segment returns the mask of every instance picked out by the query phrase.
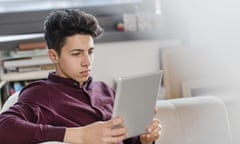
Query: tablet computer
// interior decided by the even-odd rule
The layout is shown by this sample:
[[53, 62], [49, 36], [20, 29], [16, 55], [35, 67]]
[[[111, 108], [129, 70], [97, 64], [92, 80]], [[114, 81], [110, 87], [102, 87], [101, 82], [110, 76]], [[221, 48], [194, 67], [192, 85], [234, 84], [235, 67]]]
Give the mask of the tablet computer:
[[128, 129], [128, 137], [131, 137], [146, 133], [146, 130], [151, 123], [153, 119], [154, 115], [154, 111], [158, 95], [160, 90], [162, 75], [162, 71], [158, 71], [156, 72], [146, 73], [132, 76], [120, 77], [117, 82], [116, 93], [114, 104], [113, 113], [112, 117], [120, 116], [124, 118], [124, 123]]

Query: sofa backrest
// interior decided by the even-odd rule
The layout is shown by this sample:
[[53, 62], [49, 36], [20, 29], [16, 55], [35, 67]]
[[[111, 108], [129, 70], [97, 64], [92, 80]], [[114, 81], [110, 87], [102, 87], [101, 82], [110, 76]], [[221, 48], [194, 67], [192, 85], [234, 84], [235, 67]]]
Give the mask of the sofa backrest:
[[15, 92], [13, 95], [9, 96], [5, 103], [3, 105], [0, 111], [0, 113], [4, 112], [9, 108], [15, 104], [18, 100], [19, 92]]
[[156, 116], [156, 117], [160, 119], [162, 127], [161, 139], [160, 137], [157, 142], [159, 144], [184, 144], [184, 139], [182, 136], [182, 130], [178, 119], [176, 110], [173, 104], [172, 104], [166, 100], [162, 101], [159, 101], [157, 102], [158, 112]]
[[[162, 134], [158, 144], [171, 144], [175, 138], [179, 141], [173, 143], [184, 144], [232, 144], [232, 137], [228, 115], [226, 107], [222, 100], [216, 97], [210, 96], [203, 96], [201, 97], [194, 97], [165, 100], [158, 102], [158, 106], [159, 112], [157, 116], [162, 121], [163, 129]], [[165, 114], [169, 112], [171, 108], [171, 114]]]

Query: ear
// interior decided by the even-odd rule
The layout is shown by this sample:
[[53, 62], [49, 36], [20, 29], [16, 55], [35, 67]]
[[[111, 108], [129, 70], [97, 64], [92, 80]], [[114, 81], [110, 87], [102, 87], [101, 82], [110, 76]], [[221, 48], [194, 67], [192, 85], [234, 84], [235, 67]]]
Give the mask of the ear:
[[58, 61], [59, 57], [57, 52], [53, 49], [49, 49], [48, 52], [48, 56], [51, 60], [51, 61], [56, 64], [60, 61]]

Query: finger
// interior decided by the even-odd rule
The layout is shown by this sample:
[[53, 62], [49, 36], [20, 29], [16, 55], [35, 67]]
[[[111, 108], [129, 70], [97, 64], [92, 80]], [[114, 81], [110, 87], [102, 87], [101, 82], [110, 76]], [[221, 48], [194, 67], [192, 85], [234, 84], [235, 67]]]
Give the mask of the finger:
[[162, 127], [160, 123], [160, 120], [158, 119], [154, 119], [151, 125], [147, 128], [147, 132], [151, 133], [149, 132], [153, 131], [153, 129], [157, 128], [155, 127], [160, 127], [161, 128]]
[[151, 143], [157, 139], [157, 138], [150, 137], [146, 134], [142, 135], [141, 134], [140, 138], [142, 142], [147, 143]]
[[152, 130], [152, 132], [147, 134], [149, 138], [150, 137], [155, 137], [160, 135], [162, 131], [162, 128], [160, 127], [156, 127], [156, 128]]
[[127, 132], [126, 134], [112, 137], [104, 137], [103, 140], [104, 143], [118, 143], [122, 141], [127, 138]]
[[112, 129], [111, 134], [111, 136], [116, 137], [116, 136], [125, 135], [127, 134], [127, 128], [126, 127], [122, 127], [124, 128]]
[[153, 141], [154, 140], [158, 139], [160, 137], [162, 130], [162, 128], [160, 124], [159, 126], [154, 128], [150, 133], [146, 133], [144, 137], [143, 138], [148, 141], [151, 140]]
[[157, 129], [155, 132], [148, 134], [143, 135], [141, 138], [144, 142], [145, 141], [151, 142], [156, 140], [159, 139], [160, 135], [160, 133]]
[[140, 137], [143, 141], [150, 142], [157, 140], [160, 136], [159, 130], [155, 129], [152, 133], [145, 134], [140, 136]]
[[123, 125], [124, 121], [123, 118], [119, 117], [117, 117], [112, 119], [108, 121], [107, 120], [106, 126], [109, 128], [113, 128], [115, 126], [119, 125]]
[[125, 127], [121, 128], [114, 129], [110, 128], [105, 128], [102, 132], [102, 136], [105, 137], [116, 137], [122, 135], [126, 135], [127, 133], [127, 128]]
[[152, 128], [154, 129], [150, 129], [152, 130], [148, 133], [147, 134], [153, 135], [157, 135], [155, 134], [160, 135], [162, 131], [162, 126], [161, 125], [157, 125], [159, 126]]

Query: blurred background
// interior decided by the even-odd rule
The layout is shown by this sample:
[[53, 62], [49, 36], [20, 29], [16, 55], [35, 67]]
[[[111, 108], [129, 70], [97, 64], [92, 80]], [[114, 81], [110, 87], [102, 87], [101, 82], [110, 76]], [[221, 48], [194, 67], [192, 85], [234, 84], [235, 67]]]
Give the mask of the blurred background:
[[[160, 113], [156, 116], [161, 120], [163, 127], [163, 134], [159, 140], [161, 144], [173, 144], [177, 143], [188, 144], [230, 144], [239, 144], [240, 140], [239, 133], [240, 127], [239, 123], [240, 117], [239, 113], [240, 109], [239, 101], [240, 93], [240, 0], [234, 0], [0, 0], [0, 106], [2, 106], [11, 95], [19, 91], [30, 82], [41, 79], [47, 79], [48, 73], [55, 69], [47, 55], [47, 48], [43, 38], [43, 23], [47, 15], [53, 10], [68, 8], [80, 9], [96, 16], [105, 31], [102, 37], [95, 40], [95, 59], [91, 73], [94, 79], [103, 81], [115, 89], [119, 77], [161, 70], [164, 72], [157, 106]], [[200, 96], [215, 96], [206, 99]], [[199, 97], [195, 99], [187, 99], [187, 97]], [[222, 102], [215, 97], [222, 98]]]
[[[7, 83], [12, 87], [7, 89], [13, 89], [16, 82], [22, 84], [27, 81], [46, 78], [48, 72], [52, 70], [52, 66], [48, 69], [36, 68], [25, 69], [20, 72], [18, 66], [9, 66], [7, 61], [18, 60], [26, 57], [31, 58], [41, 55], [46, 55], [46, 50], [40, 50], [36, 43], [43, 43], [42, 47], [47, 48], [44, 44], [42, 29], [43, 29], [43, 21], [50, 11], [57, 9], [70, 8], [77, 8], [88, 12], [96, 16], [105, 31], [104, 35], [100, 38], [95, 40], [97, 47], [94, 66], [92, 74], [95, 79], [104, 81], [113, 87], [115, 86], [117, 78], [121, 76], [130, 75], [155, 71], [160, 69], [164, 71], [163, 83], [161, 93], [159, 98], [164, 99], [212, 94], [225, 97], [226, 93], [231, 93], [232, 96], [237, 97], [239, 88], [240, 56], [240, 44], [239, 40], [240, 36], [240, 2], [236, 0], [144, 0], [40, 0], [0, 0], [0, 41], [1, 73], [0, 77], [2, 86], [1, 91], [2, 95], [10, 95], [5, 93]], [[25, 44], [33, 44], [29, 51], [25, 51], [21, 50], [20, 46]]]

